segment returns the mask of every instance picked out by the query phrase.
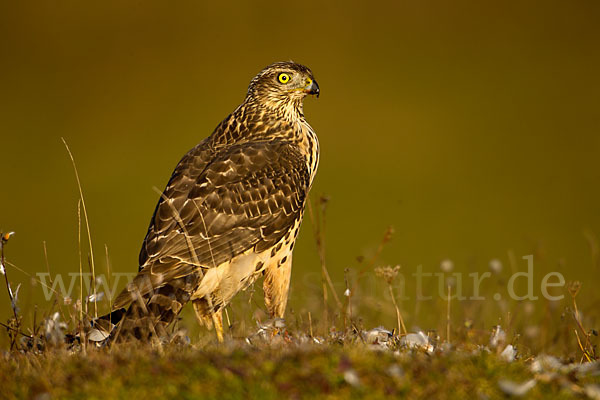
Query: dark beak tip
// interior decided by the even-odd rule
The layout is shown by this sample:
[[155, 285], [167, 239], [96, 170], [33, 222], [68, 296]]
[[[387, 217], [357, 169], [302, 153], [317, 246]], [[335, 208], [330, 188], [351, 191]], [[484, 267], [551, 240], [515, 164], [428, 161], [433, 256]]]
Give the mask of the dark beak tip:
[[310, 90], [309, 93], [316, 96], [318, 99], [320, 94], [320, 89], [318, 83], [314, 80], [313, 80], [310, 86]]

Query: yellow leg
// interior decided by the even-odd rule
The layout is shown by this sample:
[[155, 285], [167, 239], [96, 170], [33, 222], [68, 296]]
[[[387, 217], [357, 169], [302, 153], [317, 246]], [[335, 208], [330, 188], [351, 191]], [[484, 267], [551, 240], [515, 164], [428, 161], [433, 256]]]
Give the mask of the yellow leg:
[[215, 329], [216, 335], [217, 333], [217, 338], [219, 343], [223, 343], [224, 341], [223, 327], [222, 316], [222, 310], [220, 310], [217, 312], [212, 313], [212, 318]]
[[217, 336], [219, 343], [222, 343], [224, 340], [223, 328], [222, 315], [222, 310], [215, 312], [210, 312], [208, 307], [204, 301], [196, 299], [192, 302], [194, 309], [196, 317], [200, 325], [204, 325], [210, 330], [214, 326]]

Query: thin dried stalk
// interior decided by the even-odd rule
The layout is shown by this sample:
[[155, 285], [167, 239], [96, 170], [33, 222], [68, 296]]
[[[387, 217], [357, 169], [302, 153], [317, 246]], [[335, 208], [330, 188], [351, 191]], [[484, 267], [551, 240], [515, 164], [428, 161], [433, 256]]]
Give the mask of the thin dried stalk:
[[[94, 258], [93, 249], [88, 216], [84, 198], [80, 180], [77, 168], [72, 154], [69, 147], [64, 138], [61, 138], [68, 153], [70, 157], [73, 166], [80, 196], [81, 203], [85, 220], [88, 239], [89, 248], [90, 254], [90, 260], [92, 272], [93, 286], [93, 290], [94, 298], [97, 298], [96, 293], [96, 282]], [[94, 312], [95, 318], [97, 318], [97, 302], [94, 302]]]

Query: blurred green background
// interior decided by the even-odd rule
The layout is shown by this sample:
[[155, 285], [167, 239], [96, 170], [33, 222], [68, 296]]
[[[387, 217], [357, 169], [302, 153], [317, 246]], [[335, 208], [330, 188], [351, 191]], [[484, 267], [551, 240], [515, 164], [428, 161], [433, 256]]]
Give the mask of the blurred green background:
[[[549, 271], [561, 271], [567, 280], [583, 280], [581, 295], [590, 311], [597, 305], [600, 268], [591, 251], [600, 229], [600, 3], [593, 1], [543, 1], [491, 2], [459, 1], [318, 2], [198, 2], [194, 1], [4, 2], [0, 5], [0, 229], [17, 232], [6, 247], [7, 259], [31, 275], [46, 271], [43, 244], [45, 240], [52, 274], [78, 271], [77, 208], [78, 190], [70, 161], [60, 138], [64, 136], [75, 156], [87, 205], [97, 266], [104, 273], [106, 244], [113, 272], [135, 271], [141, 243], [158, 197], [151, 187], [163, 188], [179, 158], [204, 137], [243, 100], [249, 80], [268, 63], [291, 59], [311, 67], [321, 87], [321, 98], [305, 101], [305, 115], [319, 135], [322, 151], [319, 171], [312, 192], [313, 200], [323, 193], [329, 196], [326, 233], [327, 264], [340, 295], [344, 289], [344, 269], [359, 270], [358, 256], [373, 257], [387, 226], [392, 225], [396, 232], [375, 264], [401, 264], [409, 293], [414, 290], [407, 276], [421, 264], [426, 271], [438, 272], [441, 260], [452, 259], [456, 271], [487, 271], [490, 259], [499, 259], [507, 269], [511, 250], [521, 271], [527, 267], [521, 256], [535, 254], [536, 295], [542, 275]], [[310, 222], [306, 221], [295, 252], [290, 309], [316, 312], [319, 303], [306, 303], [309, 294], [317, 299], [322, 278]], [[24, 283], [20, 295], [22, 309], [31, 314], [32, 304], [44, 304], [40, 286], [31, 286], [27, 275], [9, 267], [11, 281]], [[434, 324], [408, 301], [404, 305], [410, 324]], [[362, 293], [385, 301], [383, 286], [373, 283]], [[0, 321], [11, 315], [4, 287], [1, 291]], [[396, 318], [390, 309], [383, 322], [393, 327]], [[471, 317], [497, 320], [502, 312]]]

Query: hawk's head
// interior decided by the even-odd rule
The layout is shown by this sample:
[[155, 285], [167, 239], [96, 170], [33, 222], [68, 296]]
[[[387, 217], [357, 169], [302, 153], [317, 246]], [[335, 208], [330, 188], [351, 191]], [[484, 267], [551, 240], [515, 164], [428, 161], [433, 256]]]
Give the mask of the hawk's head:
[[291, 105], [301, 108], [302, 100], [309, 94], [319, 96], [319, 87], [310, 69], [302, 65], [291, 62], [278, 62], [268, 66], [261, 71], [257, 76], [253, 78], [249, 85], [247, 99], [257, 100], [268, 105], [275, 107], [285, 107]]

